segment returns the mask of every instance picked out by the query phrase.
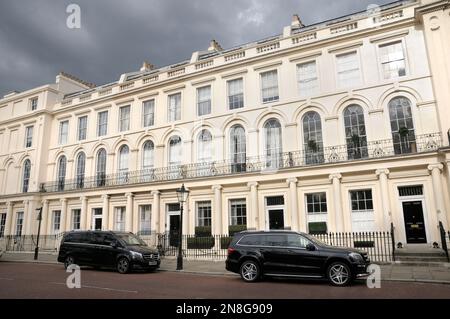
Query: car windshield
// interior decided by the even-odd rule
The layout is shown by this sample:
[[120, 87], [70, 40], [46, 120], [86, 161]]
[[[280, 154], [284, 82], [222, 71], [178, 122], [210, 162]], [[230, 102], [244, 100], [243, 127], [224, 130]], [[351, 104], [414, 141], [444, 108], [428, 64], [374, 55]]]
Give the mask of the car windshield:
[[307, 234], [303, 235], [308, 238], [308, 239], [314, 243], [319, 245], [322, 246], [331, 246], [326, 243], [320, 240], [313, 236]]
[[147, 244], [141, 239], [137, 236], [133, 234], [117, 234], [118, 238], [122, 241], [128, 246], [134, 245], [135, 246], [147, 246]]

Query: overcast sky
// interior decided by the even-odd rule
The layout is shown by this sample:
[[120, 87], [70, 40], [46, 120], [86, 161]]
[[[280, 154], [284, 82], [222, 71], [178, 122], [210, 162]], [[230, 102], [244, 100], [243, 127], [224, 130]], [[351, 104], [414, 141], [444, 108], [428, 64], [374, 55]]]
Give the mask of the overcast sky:
[[[207, 49], [210, 39], [216, 39], [223, 48], [227, 48], [282, 33], [282, 28], [290, 24], [292, 15], [298, 12], [304, 24], [308, 25], [354, 12], [364, 10], [371, 4], [385, 4], [393, 0], [207, 0], [82, 0], [62, 1], [40, 0], [0, 0], [0, 96], [9, 91], [16, 90], [21, 91], [48, 83], [53, 83], [57, 73], [62, 70], [85, 80], [99, 85], [118, 80], [121, 73], [135, 71], [139, 69], [143, 61], [147, 60], [159, 67], [189, 59], [192, 52]], [[66, 25], [67, 16], [66, 7], [71, 3], [77, 3], [81, 9], [81, 29], [69, 29]]]

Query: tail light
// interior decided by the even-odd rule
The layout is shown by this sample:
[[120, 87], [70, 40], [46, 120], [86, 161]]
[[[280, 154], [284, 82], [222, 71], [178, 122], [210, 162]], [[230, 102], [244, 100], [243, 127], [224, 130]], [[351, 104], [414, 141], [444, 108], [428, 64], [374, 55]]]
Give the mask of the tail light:
[[227, 249], [228, 255], [231, 255], [234, 251], [235, 253], [235, 249], [234, 249], [230, 247]]

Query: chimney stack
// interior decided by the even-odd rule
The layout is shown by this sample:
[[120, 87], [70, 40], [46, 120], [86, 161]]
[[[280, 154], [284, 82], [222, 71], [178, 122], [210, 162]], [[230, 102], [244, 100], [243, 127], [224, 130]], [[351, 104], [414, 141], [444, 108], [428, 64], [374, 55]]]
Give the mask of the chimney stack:
[[210, 47], [209, 45], [208, 51], [221, 51], [223, 50], [219, 43], [215, 40], [214, 39], [210, 41]]
[[141, 72], [153, 70], [154, 69], [154, 65], [148, 62], [149, 61], [144, 61], [141, 68], [140, 69]]
[[292, 18], [291, 26], [297, 28], [303, 28], [305, 26], [302, 22], [298, 15], [299, 14], [294, 14]]

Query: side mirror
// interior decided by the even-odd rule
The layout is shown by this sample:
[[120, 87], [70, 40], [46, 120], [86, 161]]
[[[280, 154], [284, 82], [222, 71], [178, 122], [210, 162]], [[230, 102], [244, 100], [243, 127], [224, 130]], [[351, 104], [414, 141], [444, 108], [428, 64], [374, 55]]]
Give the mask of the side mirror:
[[306, 246], [306, 250], [311, 251], [312, 251], [316, 250], [315, 246], [311, 243], [308, 243]]

